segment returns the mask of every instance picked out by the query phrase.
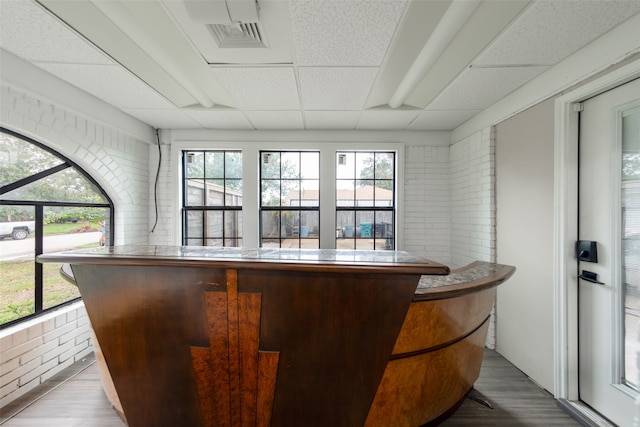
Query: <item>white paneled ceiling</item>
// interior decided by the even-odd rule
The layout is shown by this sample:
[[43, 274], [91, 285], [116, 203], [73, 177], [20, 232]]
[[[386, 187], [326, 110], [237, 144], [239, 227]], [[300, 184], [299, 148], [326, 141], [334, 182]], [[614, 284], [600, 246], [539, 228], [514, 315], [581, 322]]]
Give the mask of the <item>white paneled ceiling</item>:
[[166, 129], [329, 130], [448, 130], [456, 127], [640, 11], [640, 1], [604, 0], [474, 0], [109, 0], [0, 0], [0, 54], [6, 50], [154, 127]]

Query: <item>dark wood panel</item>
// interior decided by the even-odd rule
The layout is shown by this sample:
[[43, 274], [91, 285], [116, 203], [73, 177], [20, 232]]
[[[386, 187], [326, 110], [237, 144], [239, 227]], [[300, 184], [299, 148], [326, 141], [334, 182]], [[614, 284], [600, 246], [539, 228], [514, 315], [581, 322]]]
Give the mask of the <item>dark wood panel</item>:
[[280, 357], [272, 420], [274, 426], [304, 425], [309, 426], [362, 426], [365, 419], [412, 298], [417, 280], [416, 276], [390, 276], [382, 275], [288, 272], [259, 272], [242, 269], [239, 273], [239, 284], [241, 292], [261, 292], [263, 296], [260, 349], [280, 352]]
[[208, 269], [153, 267], [132, 267], [76, 265], [73, 270], [95, 332], [130, 426], [167, 425], [180, 425], [201, 426], [202, 420], [196, 390], [190, 350], [192, 345], [208, 346], [207, 336], [204, 329], [205, 321], [202, 295], [204, 290], [226, 290], [224, 271]]
[[[419, 276], [248, 270], [228, 270], [166, 267], [77, 265], [74, 272], [128, 421], [131, 426], [213, 425], [225, 418], [230, 425], [240, 425], [245, 407], [240, 401], [259, 391], [242, 387], [241, 363], [253, 363], [241, 349], [246, 339], [255, 341], [241, 324], [257, 322], [239, 312], [249, 295], [260, 295], [259, 351], [278, 355], [276, 380], [263, 378], [272, 395], [272, 426], [358, 426], [363, 424], [413, 296]], [[204, 384], [196, 379], [196, 374], [226, 379], [228, 386]]]
[[[120, 248], [121, 253], [89, 254], [72, 267], [130, 427], [189, 425], [194, 426], [342, 426], [349, 427], [423, 424], [453, 409], [473, 383], [479, 370], [488, 317], [496, 290], [482, 275], [501, 283], [514, 269], [484, 263], [439, 281], [434, 300], [416, 301], [416, 288], [421, 277], [416, 271], [444, 273], [446, 267], [430, 263], [406, 262], [412, 258], [404, 253], [385, 253], [378, 259], [368, 251], [361, 260], [355, 252], [345, 262], [337, 251], [313, 253], [322, 257], [305, 265], [302, 252], [259, 251], [246, 261], [235, 259], [211, 260], [180, 256], [184, 248], [160, 248], [157, 261], [147, 249], [129, 259], [124, 255], [138, 248]], [[466, 278], [479, 286], [459, 288]], [[441, 290], [452, 285], [453, 293]]]

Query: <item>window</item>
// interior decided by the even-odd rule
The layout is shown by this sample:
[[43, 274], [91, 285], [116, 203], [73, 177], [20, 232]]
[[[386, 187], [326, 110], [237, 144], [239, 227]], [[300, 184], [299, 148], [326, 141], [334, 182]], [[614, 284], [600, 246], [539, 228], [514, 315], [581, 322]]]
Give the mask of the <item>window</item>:
[[227, 151], [223, 150], [209, 151], [183, 151], [183, 245], [242, 247], [242, 153], [238, 151]]
[[395, 249], [395, 152], [388, 152], [337, 151], [336, 156], [336, 249], [389, 250]]
[[[179, 234], [175, 243], [187, 245], [233, 245], [251, 248], [393, 249], [402, 247], [402, 216], [397, 213], [402, 207], [402, 176], [399, 162], [404, 156], [403, 143], [325, 141], [317, 142], [281, 141], [189, 141], [186, 134], [184, 140], [175, 140], [171, 147], [172, 174], [180, 184], [177, 199], [181, 209], [175, 219]], [[217, 195], [204, 192], [206, 183], [208, 190], [217, 185]], [[217, 168], [205, 168], [205, 164], [216, 164]], [[231, 166], [229, 157], [235, 157], [235, 164]]]
[[0, 327], [5, 327], [53, 308], [76, 300], [80, 297], [77, 287], [65, 279], [60, 271], [61, 265], [36, 263], [34, 257], [43, 253], [110, 244], [113, 233], [113, 205], [106, 194], [91, 177], [71, 161], [37, 142], [0, 127], [0, 268], [2, 275], [0, 286]]
[[319, 152], [295, 151], [260, 151], [260, 212], [261, 246], [279, 248], [319, 248], [320, 218], [320, 195]]

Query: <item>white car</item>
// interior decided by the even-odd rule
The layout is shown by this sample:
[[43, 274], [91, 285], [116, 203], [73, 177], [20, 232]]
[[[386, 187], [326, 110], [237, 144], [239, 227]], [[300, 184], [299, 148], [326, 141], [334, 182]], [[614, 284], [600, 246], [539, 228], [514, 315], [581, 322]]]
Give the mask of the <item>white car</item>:
[[28, 237], [29, 234], [34, 231], [35, 227], [35, 221], [18, 221], [16, 222], [0, 222], [0, 238], [10, 237], [15, 240], [22, 240]]

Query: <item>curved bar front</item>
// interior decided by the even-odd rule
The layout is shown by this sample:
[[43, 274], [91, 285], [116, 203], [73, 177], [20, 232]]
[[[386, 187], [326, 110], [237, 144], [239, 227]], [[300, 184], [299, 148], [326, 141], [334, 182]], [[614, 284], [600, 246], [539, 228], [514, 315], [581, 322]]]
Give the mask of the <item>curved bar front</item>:
[[[108, 247], [39, 256], [38, 261], [70, 264], [129, 426], [220, 426], [330, 426], [419, 426], [449, 413], [477, 380], [495, 286], [513, 273], [513, 267], [502, 267], [488, 275], [486, 268], [496, 265], [482, 263], [450, 273], [446, 266], [399, 251], [334, 251], [168, 247]], [[456, 275], [469, 274], [469, 268], [477, 270], [472, 281], [454, 281]]]
[[413, 427], [437, 423], [452, 413], [457, 408], [478, 378], [489, 324], [489, 317], [495, 300], [496, 286], [505, 281], [515, 272], [515, 267], [483, 262], [475, 262], [446, 276], [423, 276], [419, 283], [368, 416], [366, 426], [399, 426]]

